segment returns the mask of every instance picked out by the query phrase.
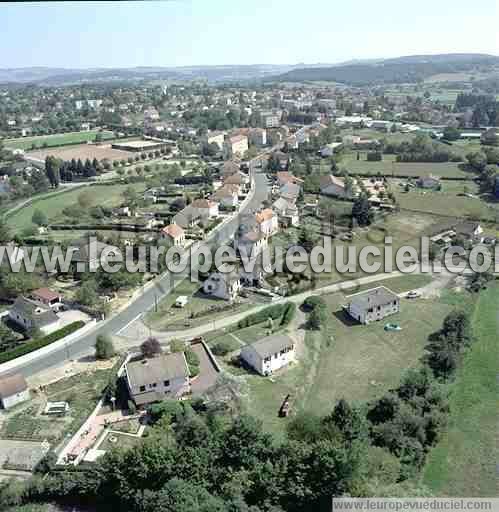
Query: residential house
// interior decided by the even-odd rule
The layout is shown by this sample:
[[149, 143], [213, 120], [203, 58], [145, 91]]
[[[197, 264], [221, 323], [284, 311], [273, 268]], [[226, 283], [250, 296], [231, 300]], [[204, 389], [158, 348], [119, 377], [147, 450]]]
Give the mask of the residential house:
[[235, 207], [239, 204], [239, 187], [236, 185], [227, 184], [219, 188], [211, 197], [215, 201], [219, 202], [222, 207], [231, 209]]
[[248, 143], [248, 138], [243, 135], [235, 135], [226, 139], [224, 145], [224, 149], [226, 158], [231, 158], [235, 156], [241, 158], [242, 158], [249, 148]]
[[295, 345], [293, 340], [288, 336], [284, 334], [274, 334], [243, 347], [240, 355], [241, 359], [261, 375], [269, 375], [295, 361]]
[[217, 217], [219, 214], [219, 206], [217, 202], [207, 199], [196, 199], [188, 206], [198, 211], [200, 217], [209, 219]]
[[149, 109], [144, 110], [144, 118], [145, 120], [154, 121], [159, 120], [159, 114], [156, 108], [152, 107], [148, 108]]
[[301, 189], [299, 185], [292, 183], [287, 183], [281, 187], [279, 192], [281, 197], [285, 199], [289, 202], [295, 203], [299, 196]]
[[303, 182], [303, 180], [292, 175], [290, 172], [286, 171], [278, 171], [276, 175], [277, 181], [277, 182], [280, 187], [289, 183], [301, 185]]
[[17, 373], [7, 376], [0, 377], [0, 404], [3, 409], [8, 409], [16, 405], [29, 400], [30, 396], [29, 389], [26, 380], [20, 373]]
[[295, 204], [288, 202], [285, 198], [280, 197], [273, 203], [272, 207], [274, 211], [278, 214], [278, 219], [280, 224], [284, 227], [295, 226], [299, 226], [299, 214], [298, 209]]
[[9, 319], [15, 323], [25, 331], [29, 331], [33, 329], [40, 329], [44, 334], [48, 334], [60, 328], [60, 320], [56, 313], [48, 306], [39, 302], [19, 295], [10, 309], [8, 315]]
[[260, 116], [261, 118], [262, 126], [265, 128], [277, 128], [280, 126], [281, 122], [281, 117], [282, 116], [277, 113], [271, 112], [262, 112]]
[[40, 302], [45, 305], [56, 311], [59, 309], [62, 304], [62, 298], [60, 294], [48, 288], [40, 288], [31, 292], [31, 296], [33, 300]]
[[225, 137], [223, 132], [211, 132], [206, 135], [206, 136], [205, 140], [207, 144], [215, 144], [218, 146], [220, 150], [223, 150], [224, 146], [224, 137]]
[[251, 143], [259, 147], [264, 146], [267, 144], [267, 133], [265, 129], [259, 128], [255, 128], [249, 131], [249, 139]]
[[267, 237], [257, 228], [239, 234], [235, 241], [235, 248], [240, 254], [243, 253], [247, 257], [253, 256], [254, 257], [261, 253], [264, 249], [268, 247], [268, 242]]
[[189, 205], [179, 212], [173, 217], [172, 222], [177, 225], [184, 229], [190, 228], [194, 226], [199, 222], [200, 218], [200, 214], [198, 210]]
[[208, 295], [226, 300], [233, 301], [240, 292], [242, 287], [240, 277], [235, 273], [226, 273], [214, 272], [203, 282], [203, 292]]
[[484, 230], [478, 222], [468, 221], [464, 221], [454, 226], [453, 229], [456, 234], [456, 237], [460, 238], [467, 242], [474, 243], [481, 243], [483, 240], [483, 234]]
[[388, 316], [400, 312], [400, 300], [396, 293], [383, 286], [382, 286], [351, 295], [347, 297], [349, 301], [346, 308], [351, 317], [363, 324], [368, 324], [374, 321], [381, 320]]
[[343, 147], [343, 143], [341, 142], [335, 142], [328, 144], [319, 150], [320, 155], [324, 158], [333, 156], [336, 153]]
[[129, 362], [126, 365], [126, 371], [127, 383], [130, 394], [136, 405], [140, 406], [168, 399], [178, 399], [182, 396], [190, 392], [190, 372], [183, 352], [168, 354], [152, 358]]
[[183, 228], [178, 225], [173, 223], [161, 229], [161, 238], [167, 240], [174, 246], [183, 246], [185, 243], [185, 232]]
[[321, 194], [337, 197], [344, 198], [351, 197], [353, 194], [353, 190], [349, 190], [346, 186], [345, 179], [341, 177], [337, 177], [332, 175], [321, 176], [319, 183], [320, 189]]
[[429, 176], [421, 176], [417, 181], [417, 186], [424, 189], [438, 189], [441, 185], [441, 181], [439, 177], [431, 175], [427, 175]]
[[267, 208], [256, 213], [255, 217], [260, 231], [264, 235], [269, 237], [276, 233], [277, 233], [279, 227], [278, 224], [278, 218], [277, 214], [273, 212], [272, 208]]
[[117, 254], [118, 249], [100, 241], [92, 237], [90, 238], [83, 238], [72, 243], [68, 250], [72, 251], [71, 263], [75, 266], [77, 271], [80, 272], [84, 270], [95, 271], [101, 267], [103, 260], [107, 260], [108, 257], [113, 257]]
[[223, 177], [227, 177], [240, 171], [240, 167], [239, 164], [232, 160], [228, 160], [223, 163], [221, 170], [221, 174]]
[[224, 179], [224, 184], [235, 185], [239, 187], [239, 191], [242, 193], [246, 192], [249, 188], [250, 182], [250, 177], [244, 173], [239, 171], [239, 172], [233, 174], [229, 176]]

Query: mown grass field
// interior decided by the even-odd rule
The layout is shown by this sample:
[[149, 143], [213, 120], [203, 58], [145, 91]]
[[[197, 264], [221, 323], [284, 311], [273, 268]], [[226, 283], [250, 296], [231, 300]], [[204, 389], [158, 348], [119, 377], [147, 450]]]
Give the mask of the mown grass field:
[[357, 160], [357, 152], [353, 153], [345, 153], [340, 162], [339, 166], [346, 169], [352, 174], [359, 173], [373, 175], [397, 176], [418, 177], [431, 174], [436, 176], [452, 178], [459, 177], [466, 178], [472, 178], [473, 174], [461, 168], [459, 163], [399, 163], [395, 162], [396, 155], [383, 155], [383, 160], [380, 162], [367, 162], [365, 153], [360, 153], [360, 160]]
[[54, 147], [75, 143], [82, 143], [90, 141], [94, 141], [97, 134], [101, 133], [104, 140], [115, 138], [113, 132], [107, 131], [100, 132], [96, 130], [89, 131], [75, 132], [41, 136], [26, 137], [13, 139], [5, 139], [4, 142], [5, 147], [15, 149], [29, 150], [33, 147], [33, 143], [37, 148], [43, 147], [45, 143], [47, 147]]
[[32, 216], [35, 211], [39, 210], [46, 214], [49, 222], [64, 222], [64, 217], [61, 212], [65, 207], [77, 204], [79, 194], [83, 191], [90, 192], [94, 205], [106, 206], [111, 207], [119, 205], [123, 200], [122, 195], [128, 186], [134, 187], [139, 192], [145, 190], [145, 185], [141, 183], [132, 185], [91, 185], [66, 192], [49, 197], [35, 200], [29, 205], [17, 211], [7, 219], [7, 223], [14, 232], [19, 232], [32, 225]]
[[499, 404], [498, 381], [499, 341], [499, 286], [497, 283], [481, 293], [474, 313], [473, 322], [475, 342], [470, 351], [466, 354], [463, 366], [458, 372], [455, 381], [451, 386], [450, 406], [451, 410], [448, 427], [440, 442], [430, 453], [423, 475], [423, 482], [438, 496], [466, 496], [496, 497], [498, 492], [497, 463], [499, 453], [498, 445]]
[[[435, 299], [402, 300], [401, 313], [388, 317], [386, 321], [398, 323], [404, 328], [401, 332], [384, 332], [385, 321], [365, 326], [351, 322], [342, 311], [341, 307], [345, 302], [345, 295], [339, 293], [323, 296], [328, 306], [328, 317], [323, 331], [307, 331], [301, 357], [297, 364], [268, 378], [247, 374], [246, 379], [248, 387], [246, 402], [250, 412], [262, 420], [267, 429], [281, 435], [289, 421], [278, 417], [277, 413], [284, 397], [288, 394], [292, 395], [293, 412], [304, 411], [313, 414], [324, 415], [330, 411], [338, 399], [343, 398], [353, 401], [365, 401], [377, 397], [398, 384], [405, 370], [419, 365], [427, 343], [427, 336], [439, 328], [445, 315], [456, 306], [445, 296]], [[400, 294], [428, 283], [428, 276], [403, 276], [381, 282]], [[304, 315], [299, 312], [298, 323], [305, 320]], [[458, 298], [456, 303], [460, 304], [463, 299]]]
[[[440, 191], [434, 190], [422, 189], [415, 187], [406, 192], [401, 184], [405, 184], [405, 180], [400, 180], [394, 179], [390, 181], [391, 189], [395, 196], [401, 208], [405, 208], [419, 210], [429, 213], [433, 213], [437, 215], [448, 215], [458, 217], [467, 217], [478, 218], [495, 222], [499, 219], [499, 203], [495, 202], [488, 202], [479, 196], [479, 187], [474, 181], [448, 181], [442, 180]], [[463, 195], [465, 192], [473, 195], [477, 197], [467, 197]]]

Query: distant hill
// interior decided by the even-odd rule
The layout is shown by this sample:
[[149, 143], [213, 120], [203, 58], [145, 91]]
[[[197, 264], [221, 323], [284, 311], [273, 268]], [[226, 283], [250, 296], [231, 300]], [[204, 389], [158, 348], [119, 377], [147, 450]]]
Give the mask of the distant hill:
[[40, 67], [5, 69], [0, 69], [0, 83], [33, 83], [45, 85], [59, 85], [88, 82], [111, 81], [151, 80], [155, 79], [186, 80], [200, 79], [212, 82], [259, 79], [269, 76], [274, 76], [292, 70], [295, 66], [285, 65], [228, 65], [224, 66], [157, 67], [110, 68], [72, 69]]
[[293, 82], [314, 81], [331, 81], [353, 85], [381, 84], [386, 83], [413, 83], [430, 77], [437, 74], [448, 73], [468, 72], [499, 69], [499, 57], [483, 54], [442, 54], [440, 55], [418, 55], [401, 57], [370, 62], [346, 64], [317, 68], [294, 69], [278, 76], [276, 80]]

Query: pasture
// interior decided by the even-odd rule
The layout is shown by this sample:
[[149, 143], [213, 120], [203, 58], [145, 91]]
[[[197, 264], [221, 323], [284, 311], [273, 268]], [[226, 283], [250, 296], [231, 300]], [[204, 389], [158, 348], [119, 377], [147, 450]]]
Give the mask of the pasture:
[[103, 141], [114, 138], [114, 133], [109, 131], [90, 130], [92, 131], [84, 131], [56, 134], [52, 135], [25, 137], [13, 139], [5, 139], [4, 142], [5, 147], [13, 149], [29, 150], [33, 148], [52, 147], [63, 146], [68, 144], [85, 143], [89, 141], [94, 141], [97, 134], [101, 133]]

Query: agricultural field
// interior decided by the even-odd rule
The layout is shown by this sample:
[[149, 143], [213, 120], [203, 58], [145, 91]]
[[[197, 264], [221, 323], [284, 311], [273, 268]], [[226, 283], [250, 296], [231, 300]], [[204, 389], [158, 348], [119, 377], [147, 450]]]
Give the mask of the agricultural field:
[[462, 164], [449, 162], [443, 163], [399, 163], [395, 161], [396, 155], [383, 155], [383, 160], [380, 162], [367, 162], [365, 153], [360, 152], [360, 160], [357, 160], [357, 152], [344, 153], [338, 167], [347, 169], [352, 174], [359, 173], [372, 175], [399, 176], [416, 177], [414, 178], [431, 174], [437, 176], [445, 178], [470, 178], [474, 175], [462, 168]]
[[[458, 217], [467, 217], [496, 222], [499, 218], [499, 204], [495, 202], [486, 202], [479, 194], [479, 187], [474, 181], [441, 181], [441, 190], [431, 190], [414, 187], [406, 193], [404, 189], [405, 180], [389, 180], [393, 192], [400, 207], [414, 210], [418, 210], [439, 215], [448, 215]], [[465, 196], [464, 193], [473, 195], [473, 197]]]
[[423, 474], [422, 482], [437, 496], [484, 496], [497, 497], [497, 470], [496, 465], [498, 458], [497, 430], [499, 403], [497, 389], [497, 362], [499, 358], [499, 339], [497, 335], [499, 328], [499, 318], [497, 314], [499, 307], [499, 286], [495, 284], [480, 294], [473, 318], [475, 341], [473, 346], [465, 356], [464, 362], [451, 386], [449, 424], [438, 445], [430, 452]]
[[84, 143], [90, 141], [94, 141], [97, 134], [101, 134], [103, 140], [113, 139], [115, 137], [113, 132], [107, 131], [91, 130], [93, 131], [84, 131], [58, 134], [42, 136], [25, 137], [13, 139], [5, 139], [4, 142], [5, 147], [12, 149], [31, 150], [34, 146], [39, 148], [46, 147], [55, 147], [70, 144], [75, 144], [79, 142]]
[[27, 152], [27, 156], [32, 159], [44, 162], [47, 156], [52, 156], [67, 161], [80, 159], [84, 161], [87, 159], [93, 160], [95, 158], [100, 161], [106, 159], [110, 161], [121, 160], [126, 160], [130, 157], [135, 157], [138, 153], [123, 150], [113, 149], [110, 144], [101, 145], [89, 144], [79, 144], [71, 146], [36, 150]]
[[[409, 368], [417, 367], [427, 342], [427, 337], [441, 326], [443, 317], [455, 307], [446, 296], [452, 292], [444, 291], [442, 297], [433, 299], [402, 300], [400, 313], [389, 317], [388, 321], [400, 324], [403, 332], [384, 332], [384, 321], [366, 326], [354, 323], [341, 311], [346, 297], [341, 293], [322, 296], [328, 305], [327, 322], [322, 332], [307, 330], [299, 363], [268, 378], [247, 374], [246, 379], [248, 389], [245, 398], [249, 411], [261, 419], [268, 430], [282, 434], [288, 420], [279, 418], [277, 414], [282, 401], [287, 394], [292, 394], [293, 412], [305, 411], [310, 414], [325, 415], [331, 410], [338, 399], [343, 398], [355, 402], [370, 400], [397, 386], [404, 372]], [[427, 284], [427, 276], [405, 276], [386, 280], [381, 283], [391, 287], [398, 292], [404, 292]]]
[[47, 217], [50, 222], [64, 222], [65, 219], [62, 213], [63, 209], [69, 206], [77, 205], [78, 197], [83, 191], [90, 192], [92, 201], [92, 205], [106, 206], [111, 207], [118, 206], [123, 200], [122, 193], [130, 186], [134, 187], [138, 192], [142, 192], [145, 188], [145, 184], [141, 183], [132, 185], [91, 185], [82, 187], [45, 198], [35, 200], [29, 205], [18, 210], [7, 219], [7, 223], [14, 232], [21, 232], [22, 230], [31, 226], [33, 213], [37, 210], [42, 211]]

